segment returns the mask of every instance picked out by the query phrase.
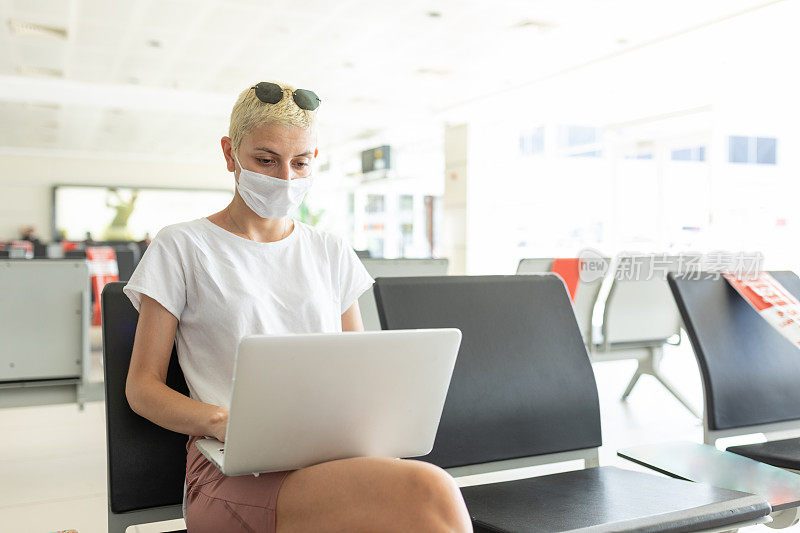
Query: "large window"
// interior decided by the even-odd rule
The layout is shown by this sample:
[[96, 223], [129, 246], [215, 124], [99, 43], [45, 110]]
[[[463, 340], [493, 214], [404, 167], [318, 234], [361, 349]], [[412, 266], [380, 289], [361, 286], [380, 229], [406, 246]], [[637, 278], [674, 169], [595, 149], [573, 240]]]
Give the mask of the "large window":
[[521, 155], [526, 156], [540, 154], [544, 152], [544, 142], [545, 128], [542, 125], [526, 133], [521, 134], [519, 138], [519, 150]]
[[367, 194], [367, 200], [365, 210], [368, 213], [383, 213], [385, 210], [385, 199], [383, 195]]
[[233, 191], [221, 190], [76, 185], [56, 185], [53, 189], [53, 234], [68, 240], [126, 241], [142, 240], [146, 235], [153, 237], [164, 226], [201, 217], [224, 208], [232, 199]]
[[694, 147], [684, 148], [672, 150], [671, 155], [671, 159], [674, 161], [705, 161], [705, 146], [696, 146]]
[[563, 154], [569, 157], [602, 157], [602, 129], [591, 126], [583, 126], [570, 125], [559, 127], [559, 145]]
[[775, 165], [777, 158], [777, 139], [770, 137], [729, 136], [729, 163], [736, 163], [765, 164]]

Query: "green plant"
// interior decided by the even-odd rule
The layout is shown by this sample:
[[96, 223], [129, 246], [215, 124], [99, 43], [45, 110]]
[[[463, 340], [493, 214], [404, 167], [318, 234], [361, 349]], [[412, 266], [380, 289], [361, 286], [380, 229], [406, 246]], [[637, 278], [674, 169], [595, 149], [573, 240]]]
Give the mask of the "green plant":
[[297, 213], [297, 219], [303, 223], [308, 224], [312, 226], [316, 225], [319, 221], [324, 213], [324, 210], [320, 210], [312, 211], [308, 206], [305, 199], [298, 208]]

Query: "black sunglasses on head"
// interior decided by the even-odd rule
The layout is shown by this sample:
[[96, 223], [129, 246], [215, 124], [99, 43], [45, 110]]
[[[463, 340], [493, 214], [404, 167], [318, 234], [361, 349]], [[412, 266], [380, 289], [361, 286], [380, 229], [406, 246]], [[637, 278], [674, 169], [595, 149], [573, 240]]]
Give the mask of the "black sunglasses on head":
[[[280, 85], [270, 82], [258, 82], [253, 88], [256, 96], [262, 103], [276, 104], [283, 98], [285, 90]], [[291, 93], [294, 101], [299, 108], [311, 111], [317, 109], [322, 101], [319, 98], [313, 91], [302, 89], [297, 89]]]

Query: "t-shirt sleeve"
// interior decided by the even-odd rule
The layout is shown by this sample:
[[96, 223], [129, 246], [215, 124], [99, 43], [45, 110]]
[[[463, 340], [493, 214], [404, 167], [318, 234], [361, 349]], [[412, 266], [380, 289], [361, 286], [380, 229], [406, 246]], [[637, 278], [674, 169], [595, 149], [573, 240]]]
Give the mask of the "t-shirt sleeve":
[[179, 320], [186, 303], [186, 282], [184, 269], [179, 251], [179, 246], [174, 234], [167, 228], [163, 228], [156, 236], [147, 248], [130, 279], [123, 289], [137, 311], [140, 310], [142, 295], [146, 295], [155, 300]]
[[352, 247], [342, 241], [339, 256], [339, 274], [341, 313], [344, 314], [362, 294], [372, 286], [374, 281], [355, 252]]

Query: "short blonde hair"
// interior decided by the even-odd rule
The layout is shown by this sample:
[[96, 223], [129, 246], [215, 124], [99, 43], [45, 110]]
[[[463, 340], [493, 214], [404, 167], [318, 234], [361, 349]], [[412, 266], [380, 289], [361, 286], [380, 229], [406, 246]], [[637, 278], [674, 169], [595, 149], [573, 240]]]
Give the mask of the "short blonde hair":
[[289, 93], [295, 90], [293, 86], [283, 83], [272, 81], [284, 89], [284, 96], [278, 103], [274, 104], [263, 103], [256, 97], [253, 85], [241, 92], [231, 112], [229, 130], [229, 135], [234, 150], [238, 150], [244, 136], [254, 128], [259, 126], [275, 124], [286, 126], [294, 126], [309, 129], [315, 129], [316, 110], [310, 111], [299, 108]]

